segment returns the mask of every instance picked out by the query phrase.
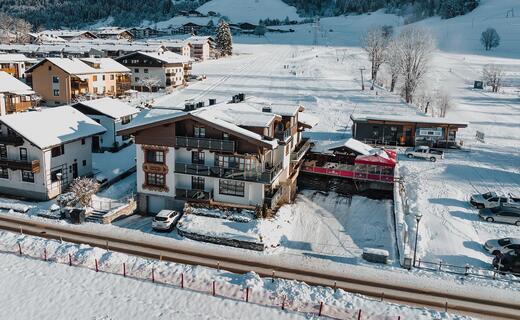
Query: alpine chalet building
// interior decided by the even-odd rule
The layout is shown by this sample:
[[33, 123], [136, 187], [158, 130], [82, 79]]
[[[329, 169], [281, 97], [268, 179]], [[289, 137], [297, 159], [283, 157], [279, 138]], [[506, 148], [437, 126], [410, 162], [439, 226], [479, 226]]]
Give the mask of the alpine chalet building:
[[296, 192], [296, 181], [303, 156], [311, 145], [302, 138], [302, 131], [313, 126], [313, 118], [303, 114], [304, 107], [297, 105], [274, 105], [245, 98], [242, 94], [234, 97], [232, 102], [205, 106], [201, 103], [188, 104], [181, 110], [163, 109], [153, 109], [146, 113], [142, 113], [124, 129], [118, 132], [123, 135], [134, 135], [136, 145], [138, 206], [141, 213], [154, 214], [163, 209], [180, 208], [184, 202], [201, 202], [211, 205], [271, 210], [292, 199]]

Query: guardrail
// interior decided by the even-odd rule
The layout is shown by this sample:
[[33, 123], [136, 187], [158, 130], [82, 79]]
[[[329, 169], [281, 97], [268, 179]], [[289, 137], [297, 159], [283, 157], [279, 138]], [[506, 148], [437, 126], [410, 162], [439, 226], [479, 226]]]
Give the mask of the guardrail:
[[271, 183], [272, 181], [282, 169], [281, 164], [278, 165], [270, 169], [266, 169], [262, 171], [247, 171], [236, 169], [202, 165], [197, 164], [179, 163], [175, 163], [175, 172], [178, 173], [194, 175], [198, 175], [228, 179], [240, 180], [264, 183]]
[[188, 137], [176, 136], [176, 146], [181, 147], [194, 148], [212, 150], [228, 152], [235, 152], [235, 141], [214, 139], [206, 138]]
[[303, 157], [307, 152], [310, 149], [311, 145], [310, 141], [307, 138], [306, 140], [302, 140], [303, 143], [302, 144], [297, 146], [295, 151], [292, 152], [290, 157], [291, 161], [298, 161], [302, 159]]

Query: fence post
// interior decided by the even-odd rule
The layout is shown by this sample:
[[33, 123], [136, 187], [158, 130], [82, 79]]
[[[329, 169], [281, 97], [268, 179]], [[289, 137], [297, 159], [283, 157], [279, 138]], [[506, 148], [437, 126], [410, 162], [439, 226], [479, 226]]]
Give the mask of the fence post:
[[382, 292], [381, 297], [381, 301], [384, 301], [384, 292]]
[[284, 294], [281, 307], [283, 311], [284, 309], [285, 311], [285, 305], [286, 297]]
[[441, 271], [442, 265], [442, 261], [443, 260], [439, 261], [439, 269], [437, 270]]
[[155, 282], [154, 268], [152, 268], [152, 274], [151, 272], [152, 282]]
[[69, 266], [72, 266], [72, 257], [70, 253], [69, 254]]
[[468, 276], [469, 272], [470, 266], [466, 264], [465, 269], [465, 274], [463, 275]]
[[249, 302], [249, 287], [246, 287], [246, 294], [245, 299], [246, 297], [246, 302]]
[[216, 294], [216, 287], [215, 280], [213, 280], [212, 287], [213, 296], [217, 295]]
[[217, 270], [220, 271], [220, 265], [218, 260], [217, 263]]
[[97, 273], [99, 270], [98, 261], [99, 260], [95, 259], [95, 269]]
[[272, 282], [274, 282], [275, 275], [275, 271], [273, 269], [272, 274]]
[[361, 318], [362, 310], [360, 309], [358, 313], [358, 315], [357, 319], [360, 320], [361, 320]]
[[323, 307], [323, 303], [324, 302], [320, 301], [319, 312], [318, 311], [318, 316], [321, 316], [322, 314]]
[[123, 276], [126, 277], [126, 265], [123, 261]]
[[20, 243], [18, 243], [19, 254], [21, 257], [22, 253], [22, 249]]
[[44, 260], [47, 261], [47, 250], [48, 249], [44, 248]]
[[445, 305], [445, 312], [448, 312], [448, 303], [446, 300]]
[[185, 274], [181, 273], [181, 288], [184, 288], [184, 275]]
[[23, 229], [21, 225], [20, 228], [20, 234], [23, 235]]
[[337, 283], [338, 282], [334, 281], [334, 286], [333, 287], [335, 293], [337, 288]]

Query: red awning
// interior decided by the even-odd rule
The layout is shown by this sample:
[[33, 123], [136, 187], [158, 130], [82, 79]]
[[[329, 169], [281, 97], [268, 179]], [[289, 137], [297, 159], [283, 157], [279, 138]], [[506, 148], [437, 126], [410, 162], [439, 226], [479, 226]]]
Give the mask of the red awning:
[[388, 167], [394, 168], [396, 164], [395, 160], [390, 158], [386, 158], [376, 154], [372, 155], [364, 155], [356, 157], [355, 162], [355, 164], [359, 164], [372, 165]]
[[385, 153], [389, 155], [388, 156], [392, 159], [396, 160], [397, 158], [397, 152], [395, 150], [385, 149], [384, 148]]

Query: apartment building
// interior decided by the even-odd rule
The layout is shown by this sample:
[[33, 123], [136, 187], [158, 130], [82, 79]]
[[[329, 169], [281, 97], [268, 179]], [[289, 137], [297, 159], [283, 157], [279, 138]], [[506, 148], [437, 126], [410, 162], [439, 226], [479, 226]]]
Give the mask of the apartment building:
[[198, 60], [202, 60], [203, 61], [208, 59], [213, 56], [214, 44], [215, 42], [213, 38], [209, 36], [192, 36], [185, 41], [191, 45], [191, 53], [192, 57]]
[[0, 53], [0, 71], [3, 71], [11, 75], [16, 78], [21, 79], [25, 79], [25, 73], [26, 69], [38, 61], [35, 59], [29, 58], [22, 54], [4, 53]]
[[252, 208], [274, 209], [281, 203], [294, 197], [296, 190], [296, 181], [303, 156], [311, 146], [301, 135], [302, 131], [310, 126], [306, 123], [300, 122], [299, 117], [304, 109], [298, 105], [276, 105], [245, 98], [241, 95], [234, 98], [231, 103], [223, 103], [202, 107], [202, 104], [187, 104], [183, 110], [152, 109], [145, 114], [138, 116], [127, 128], [120, 130], [119, 134], [134, 135], [137, 151], [137, 183], [139, 210], [144, 213], [153, 214], [164, 208], [177, 208], [185, 202], [203, 202], [213, 205], [221, 205]]
[[112, 96], [121, 96], [126, 90], [130, 89], [130, 70], [112, 59], [108, 58], [47, 58], [27, 70], [28, 79], [32, 84], [33, 89], [44, 101], [48, 105], [58, 105], [69, 104], [75, 101], [91, 97]]
[[169, 51], [149, 52], [138, 51], [118, 58], [117, 61], [124, 65], [132, 71], [132, 77], [131, 81], [133, 89], [143, 91], [155, 91], [160, 88], [183, 86], [188, 80], [192, 66], [192, 62], [190, 58]]
[[21, 112], [25, 111], [32, 107], [36, 103], [35, 92], [27, 85], [6, 72], [0, 71], [0, 116], [12, 113]]
[[103, 133], [105, 129], [100, 125], [78, 111], [69, 106], [63, 106], [39, 111], [13, 114], [0, 117], [0, 193], [38, 200], [47, 200], [55, 197], [64, 191], [76, 177], [87, 176], [92, 173], [92, 155], [91, 150], [92, 136]]

